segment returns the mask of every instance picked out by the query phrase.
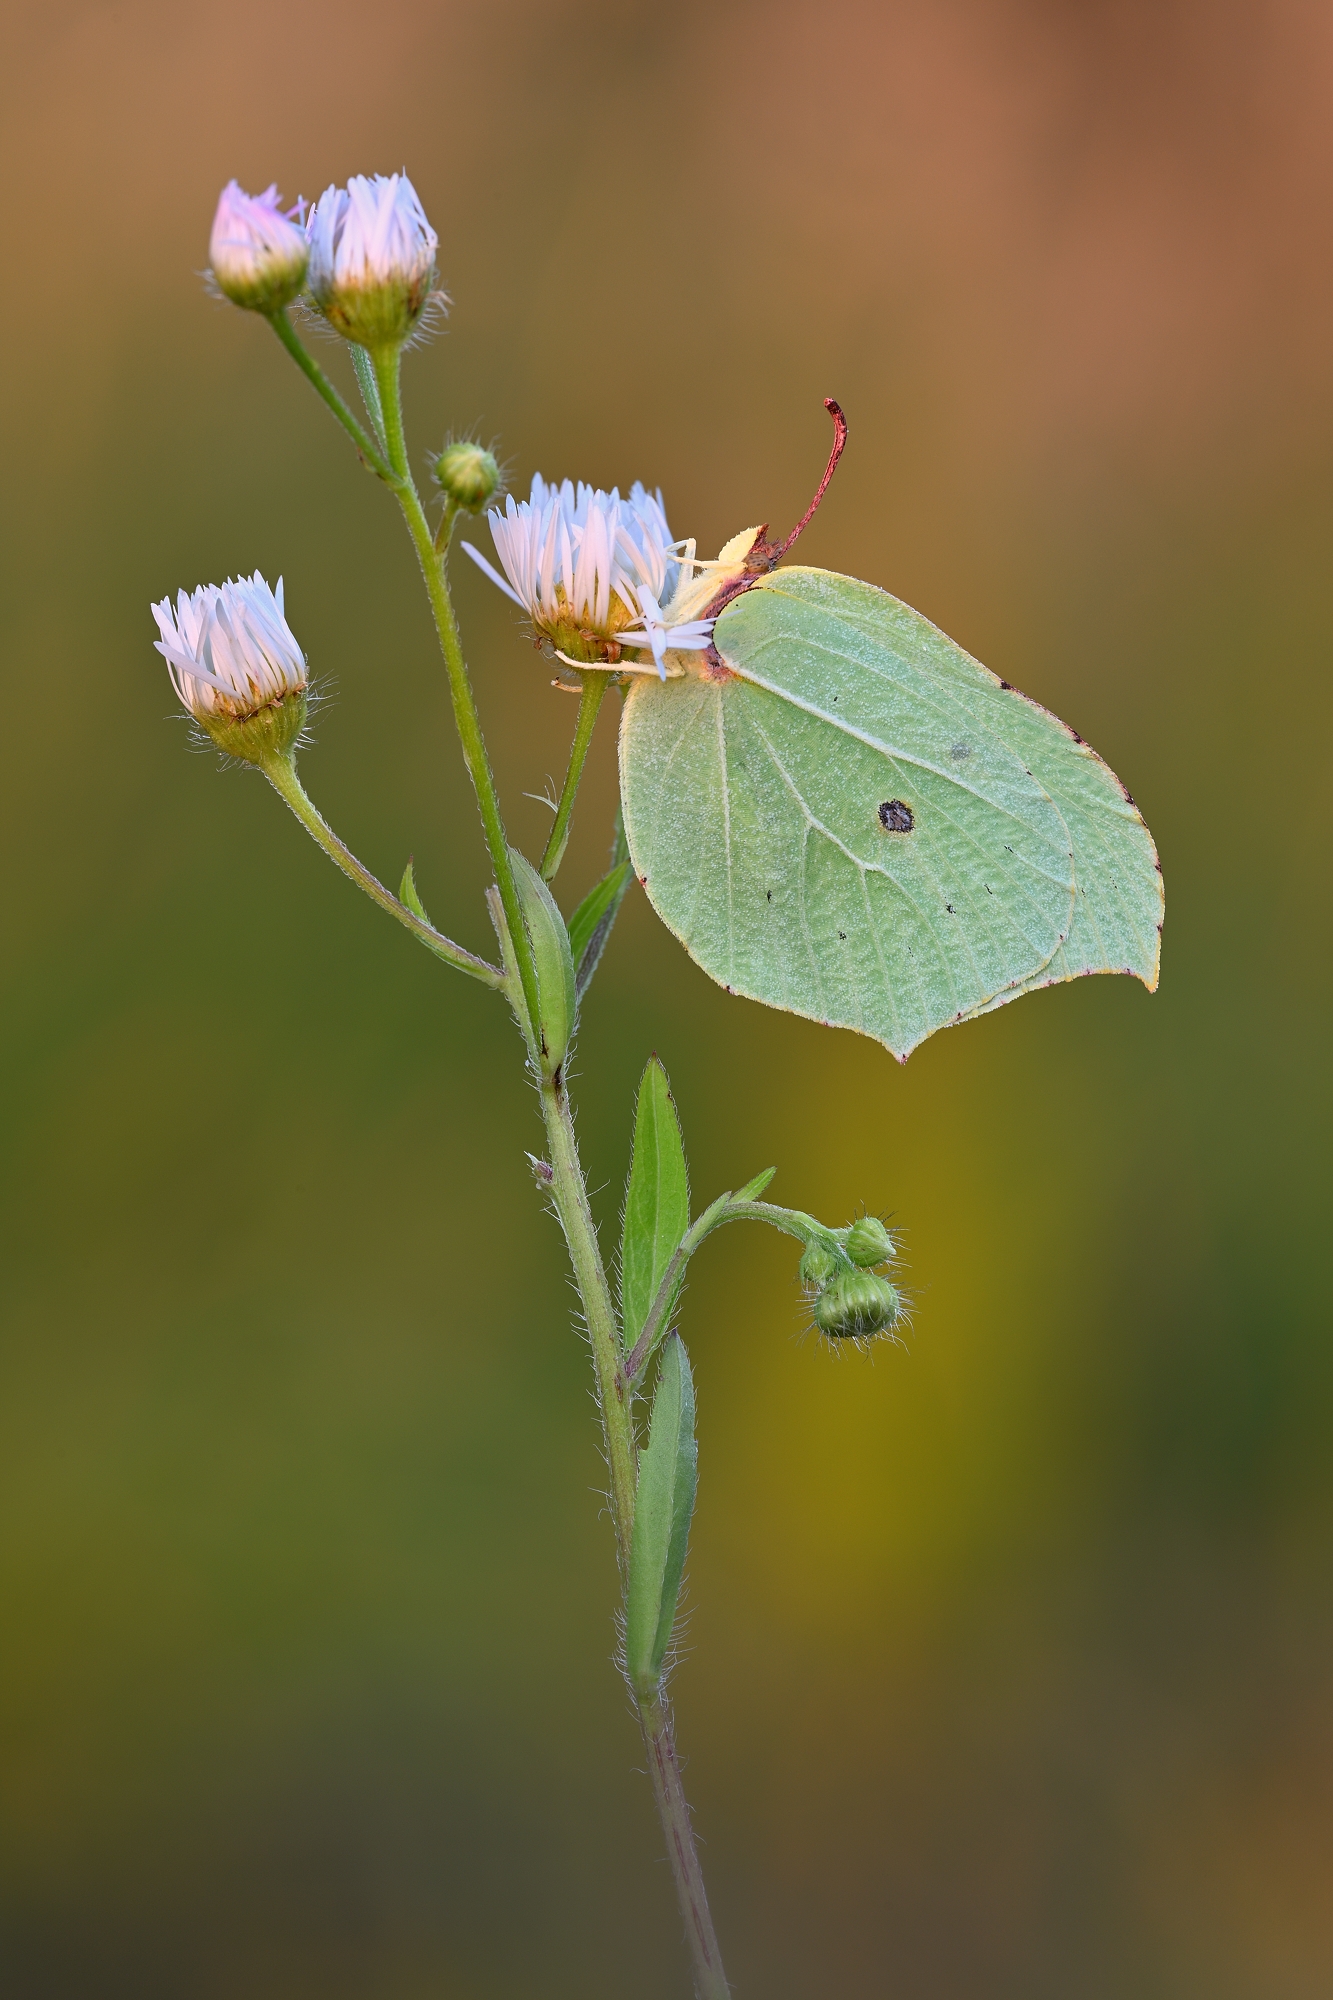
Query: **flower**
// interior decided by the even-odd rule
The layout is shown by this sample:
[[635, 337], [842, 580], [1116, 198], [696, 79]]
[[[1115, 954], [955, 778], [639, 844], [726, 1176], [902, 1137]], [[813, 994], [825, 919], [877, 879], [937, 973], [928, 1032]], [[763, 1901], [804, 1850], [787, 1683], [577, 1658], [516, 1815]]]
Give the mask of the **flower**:
[[399, 344], [409, 336], [431, 299], [443, 296], [435, 292], [437, 237], [406, 174], [386, 176], [352, 176], [345, 189], [331, 185], [315, 204], [309, 217], [310, 257], [308, 285], [311, 300], [338, 333], [366, 349]]
[[310, 249], [306, 232], [297, 219], [303, 204], [283, 213], [275, 183], [259, 196], [248, 196], [233, 178], [221, 193], [210, 237], [211, 275], [219, 290], [236, 305], [272, 315], [296, 299], [305, 281]]
[[[628, 497], [566, 480], [558, 487], [535, 475], [529, 502], [507, 501], [504, 512], [492, 508], [487, 517], [504, 576], [471, 544], [464, 544], [474, 561], [530, 618], [535, 628], [569, 664], [655, 672], [665, 680], [667, 651], [699, 651], [709, 643], [713, 620], [697, 616], [717, 586], [712, 576], [702, 583], [695, 574], [716, 568], [695, 559], [695, 542], [672, 540], [660, 492], [653, 497], [636, 481]], [[624, 649], [651, 654], [652, 665], [623, 661]]]
[[289, 751], [305, 722], [308, 680], [305, 658], [284, 617], [282, 579], [272, 591], [259, 570], [253, 576], [200, 587], [192, 595], [180, 590], [174, 612], [169, 597], [151, 607], [161, 636], [154, 644], [167, 661], [173, 685], [184, 706], [223, 751], [255, 763]]

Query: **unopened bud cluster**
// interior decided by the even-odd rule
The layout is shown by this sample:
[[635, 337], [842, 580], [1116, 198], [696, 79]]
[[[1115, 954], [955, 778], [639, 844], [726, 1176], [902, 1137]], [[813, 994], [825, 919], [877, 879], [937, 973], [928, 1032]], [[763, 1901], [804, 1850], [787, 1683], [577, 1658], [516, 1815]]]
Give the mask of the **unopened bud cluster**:
[[878, 1217], [864, 1216], [845, 1231], [810, 1241], [798, 1267], [801, 1281], [811, 1295], [811, 1308], [815, 1326], [830, 1339], [861, 1341], [893, 1330], [902, 1316], [902, 1303], [897, 1288], [874, 1269], [895, 1259], [897, 1249], [892, 1235]]

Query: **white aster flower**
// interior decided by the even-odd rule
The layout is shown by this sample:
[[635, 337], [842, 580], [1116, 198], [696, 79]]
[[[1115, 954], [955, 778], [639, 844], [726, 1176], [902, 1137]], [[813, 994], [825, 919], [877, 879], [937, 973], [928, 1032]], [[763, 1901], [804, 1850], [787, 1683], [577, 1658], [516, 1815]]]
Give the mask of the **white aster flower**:
[[233, 178], [220, 195], [210, 240], [211, 274], [219, 290], [234, 303], [246, 308], [274, 314], [293, 301], [304, 285], [309, 255], [308, 238], [298, 218], [302, 204], [284, 213], [275, 183], [259, 196], [247, 195]]
[[[699, 651], [710, 641], [712, 620], [675, 614], [688, 595], [696, 614], [712, 591], [700, 596], [693, 575], [697, 568], [693, 541], [672, 540], [660, 492], [652, 496], [636, 481], [628, 497], [566, 480], [558, 487], [535, 475], [527, 503], [509, 498], [503, 512], [494, 508], [487, 516], [504, 576], [471, 544], [463, 543], [471, 557], [522, 610], [563, 659], [576, 666], [614, 666], [621, 670], [655, 671], [665, 679], [668, 651]], [[652, 667], [621, 660], [625, 648], [651, 653]]]
[[305, 720], [308, 673], [304, 656], [284, 617], [282, 578], [272, 591], [259, 570], [252, 577], [229, 580], [221, 586], [203, 585], [190, 595], [180, 590], [174, 611], [169, 597], [151, 607], [161, 636], [154, 646], [166, 659], [174, 688], [186, 709], [224, 751], [251, 761], [290, 748]]
[[308, 290], [314, 304], [340, 335], [368, 349], [404, 341], [435, 294], [437, 237], [406, 174], [353, 176], [345, 188], [330, 186], [312, 208], [308, 224], [310, 251]]

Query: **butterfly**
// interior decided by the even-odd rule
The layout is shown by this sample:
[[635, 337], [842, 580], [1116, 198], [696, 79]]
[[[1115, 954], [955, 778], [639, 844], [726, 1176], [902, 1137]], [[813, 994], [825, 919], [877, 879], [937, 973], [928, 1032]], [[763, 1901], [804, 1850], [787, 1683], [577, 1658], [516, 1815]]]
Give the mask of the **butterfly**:
[[[775, 548], [756, 530], [724, 552], [751, 549], [744, 573], [721, 593], [709, 651], [673, 655], [673, 677], [635, 676], [622, 715], [620, 765], [625, 830], [634, 870], [657, 913], [703, 969], [730, 992], [878, 1039], [901, 1061], [931, 1033], [989, 1011], [1035, 989], [1095, 972], [1127, 973], [1157, 987], [1164, 890], [1155, 844], [1126, 787], [1075, 730], [970, 656], [919, 613], [881, 588], [815, 567], [774, 565], [796, 537]], [[840, 410], [829, 405], [840, 430], [816, 506], [846, 438]]]

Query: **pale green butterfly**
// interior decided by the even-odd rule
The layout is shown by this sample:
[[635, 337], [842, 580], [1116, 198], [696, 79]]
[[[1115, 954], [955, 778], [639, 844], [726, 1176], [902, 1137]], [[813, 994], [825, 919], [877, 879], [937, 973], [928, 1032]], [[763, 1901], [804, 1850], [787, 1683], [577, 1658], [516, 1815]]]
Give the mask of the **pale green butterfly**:
[[[673, 654], [671, 679], [636, 674], [625, 707], [619, 744], [624, 823], [634, 869], [654, 908], [700, 966], [730, 992], [879, 1039], [901, 1060], [933, 1031], [989, 1011], [1033, 989], [1097, 972], [1129, 973], [1156, 988], [1164, 891], [1155, 845], [1126, 788], [1076, 732], [969, 656], [922, 616], [880, 588], [812, 567], [774, 568], [822, 497], [847, 435], [840, 411], [829, 403], [839, 434], [820, 490], [798, 529], [779, 547], [752, 530], [729, 543], [720, 560], [731, 581], [712, 597], [716, 620], [710, 652]], [[674, 618], [701, 614], [696, 602], [673, 607]]]

